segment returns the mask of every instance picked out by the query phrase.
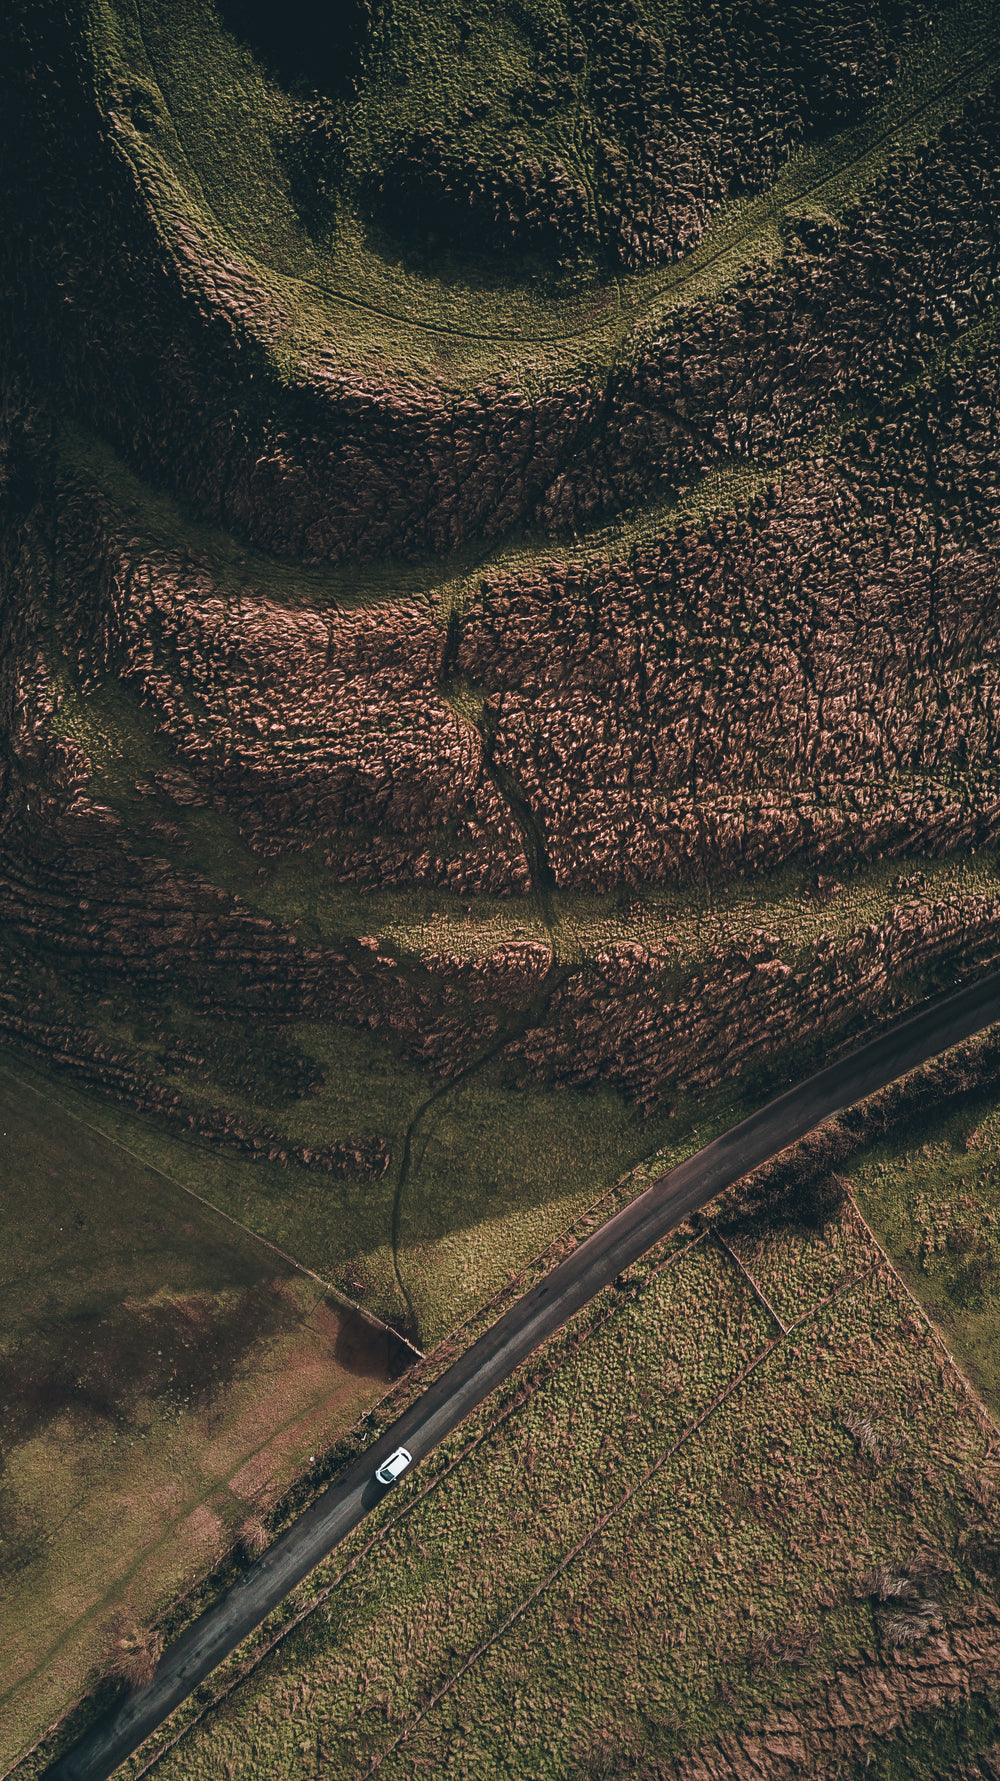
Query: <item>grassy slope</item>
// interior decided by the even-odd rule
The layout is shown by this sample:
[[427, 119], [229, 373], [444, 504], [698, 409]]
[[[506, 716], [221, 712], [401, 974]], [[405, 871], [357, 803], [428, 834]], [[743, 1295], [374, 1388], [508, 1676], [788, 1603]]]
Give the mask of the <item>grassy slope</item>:
[[[171, 233], [170, 214], [188, 216], [218, 240], [224, 254], [237, 250], [281, 299], [293, 318], [275, 358], [284, 375], [315, 352], [329, 362], [332, 352], [350, 367], [408, 367], [449, 387], [467, 387], [506, 368], [529, 390], [541, 379], [577, 375], [582, 367], [606, 367], [669, 308], [719, 293], [750, 263], [785, 251], [779, 224], [787, 211], [838, 213], [875, 178], [889, 157], [930, 138], [965, 95], [997, 67], [995, 0], [969, 0], [945, 11], [936, 40], [911, 55], [891, 95], [859, 126], [797, 151], [768, 193], [724, 205], [695, 251], [676, 266], [637, 276], [569, 302], [545, 301], [533, 290], [510, 282], [479, 289], [464, 274], [420, 275], [378, 251], [348, 203], [330, 241], [311, 241], [294, 210], [276, 146], [290, 118], [290, 101], [219, 24], [208, 0], [92, 0], [91, 33], [99, 88], [106, 103], [116, 82], [139, 82], [156, 110], [156, 126], [129, 139], [128, 148]], [[363, 165], [367, 143], [396, 128], [401, 108], [447, 119], [476, 74], [476, 60], [458, 52], [446, 8], [409, 7], [406, 14], [422, 76], [402, 84], [391, 57], [351, 124]], [[504, 43], [493, 44], [494, 60], [505, 67]], [[512, 75], [491, 73], [501, 89]]]
[[[88, 1116], [346, 1289], [360, 1280], [372, 1309], [391, 1317], [404, 1310], [394, 1270], [391, 1231], [406, 1132], [413, 1126], [410, 1164], [399, 1200], [397, 1261], [426, 1342], [438, 1339], [626, 1169], [663, 1147], [676, 1155], [701, 1117], [696, 1097], [647, 1124], [611, 1090], [594, 1093], [539, 1088], [514, 1094], [502, 1085], [501, 1062], [450, 1088], [373, 1034], [315, 1025], [296, 1028], [294, 1042], [327, 1069], [326, 1086], [289, 1107], [261, 1081], [257, 1095], [239, 1094], [209, 1067], [206, 1081], [177, 1073], [169, 1079], [195, 1105], [225, 1105], [263, 1118], [297, 1141], [315, 1144], [374, 1130], [388, 1136], [394, 1156], [386, 1177], [365, 1187], [213, 1153], [135, 1116], [94, 1105]], [[926, 898], [1000, 894], [1000, 866], [990, 853], [974, 858], [874, 862], [850, 877], [831, 903], [817, 904], [800, 873], [786, 870], [754, 883], [682, 893], [660, 888], [629, 905], [615, 896], [560, 895], [553, 936], [566, 963], [584, 961], [612, 941], [674, 946], [679, 979], [719, 947], [741, 944], [760, 927], [781, 937], [783, 957], [795, 967], [821, 932], [841, 939], [887, 914], [897, 873], [923, 872]], [[153, 852], [239, 896], [254, 912], [284, 923], [297, 921], [305, 941], [335, 943], [361, 931], [385, 941], [405, 961], [445, 951], [476, 957], [512, 936], [545, 939], [548, 930], [534, 901], [464, 900], [440, 891], [362, 893], [339, 884], [307, 854], [261, 867], [231, 821], [207, 810], [162, 809], [183, 828], [181, 844], [150, 840]], [[84, 743], [97, 769], [91, 793], [123, 812], [137, 838], [156, 801], [131, 795], [135, 778], [170, 763], [145, 716], [127, 695], [111, 689], [66, 700], [58, 725]], [[120, 988], [111, 995], [81, 991], [80, 1013], [109, 1038], [130, 1048], [157, 1074], [163, 1027], [196, 1050], [216, 1033], [216, 1021], [187, 1007], [178, 991], [153, 1014]], [[811, 1057], [791, 1055], [775, 1061], [771, 1078], [743, 1083], [738, 1099], [723, 1097], [727, 1109], [753, 1105], [772, 1078], [807, 1068]], [[224, 1043], [235, 1054], [243, 1044], [243, 1028], [235, 1019]]]
[[988, 1768], [967, 1768], [981, 1753], [997, 1763], [998, 1701], [987, 1693], [967, 1702], [929, 1709], [915, 1716], [911, 1722], [880, 1742], [878, 1748], [851, 1770], [849, 1781], [938, 1781], [945, 1774], [953, 1781], [964, 1781], [964, 1776], [978, 1777], [989, 1773]]
[[[756, 1721], [776, 1702], [809, 1716], [829, 1677], [848, 1663], [872, 1663], [898, 1681], [891, 1653], [877, 1656], [870, 1606], [858, 1596], [858, 1577], [878, 1557], [901, 1563], [926, 1541], [950, 1556], [982, 1468], [990, 1471], [988, 1431], [850, 1212], [824, 1236], [786, 1241], [770, 1262], [785, 1282], [794, 1328], [785, 1335], [737, 1264], [708, 1237], [686, 1247], [682, 1235], [642, 1266], [634, 1303], [610, 1291], [407, 1481], [255, 1641], [259, 1648], [311, 1599], [320, 1608], [157, 1768], [162, 1776], [308, 1776], [319, 1772], [412, 1774], [416, 1764], [450, 1776], [575, 1774], [602, 1752], [664, 1754]], [[842, 1425], [845, 1409], [872, 1403], [885, 1437], [902, 1443], [894, 1464], [873, 1469]], [[947, 1596], [954, 1613], [970, 1606], [971, 1588], [956, 1570]], [[752, 1634], [773, 1640], [770, 1666], [747, 1664]], [[168, 1739], [199, 1710], [190, 1706], [163, 1733]]]
[[[485, 1078], [433, 1105], [419, 1128], [425, 1165], [407, 1179], [399, 1259], [432, 1333], [469, 1308], [476, 1293], [539, 1244], [539, 1237], [592, 1197], [603, 1181], [675, 1130], [642, 1133], [615, 1098], [538, 1095], [509, 1104]], [[341, 246], [310, 242], [292, 210], [275, 143], [288, 118], [287, 102], [199, 0], [162, 10], [156, 0], [113, 6], [102, 0], [91, 9], [95, 54], [161, 83], [157, 126], [135, 151], [166, 157], [182, 201], [218, 217], [231, 240], [288, 274], [329, 284]], [[212, 811], [179, 812], [131, 797], [130, 781], [165, 760], [148, 722], [123, 695], [107, 689], [87, 701], [70, 692], [58, 722], [92, 752], [99, 773], [92, 789], [135, 822], [154, 814], [180, 821], [184, 839], [176, 851], [157, 838], [154, 848], [238, 894], [258, 913], [300, 922], [304, 937], [333, 939], [365, 929], [413, 956], [442, 947], [467, 955], [487, 950], [512, 931], [505, 906], [477, 899], [470, 917], [461, 901], [441, 892], [362, 895], [336, 884], [307, 854], [262, 870], [231, 824]], [[702, 246], [682, 267], [634, 281], [614, 299], [654, 319], [666, 302], [706, 295], [749, 259], [780, 249], [776, 220], [820, 179], [827, 183], [815, 202], [840, 207], [873, 177], [889, 152], [926, 136], [959, 101], [994, 9], [976, 5], [952, 11], [938, 40], [912, 61], [892, 98], [862, 129], [801, 151], [770, 193], [719, 217]], [[841, 935], [885, 912], [897, 870], [924, 869], [929, 894], [995, 887], [993, 861], [879, 864], [858, 874], [829, 909], [808, 903], [795, 873], [718, 893], [653, 893], [638, 910], [624, 910], [615, 898], [560, 897], [554, 939], [561, 959], [584, 959], [610, 940], [674, 941], [680, 968], [758, 925], [780, 933], [790, 963], [821, 930]], [[362, 1273], [384, 1310], [398, 1309], [386, 1234], [394, 1174], [361, 1199], [305, 1179], [291, 1196], [276, 1169], [203, 1160], [186, 1167], [213, 1170], [225, 1201], [333, 1274], [347, 1265]], [[323, 605], [392, 597], [402, 584], [399, 568], [300, 572], [245, 552], [216, 529], [197, 526], [170, 501], [149, 494], [96, 442], [66, 435], [67, 463], [96, 473], [159, 543], [191, 546], [211, 556], [223, 588], [249, 581], [274, 597]], [[366, 1119], [387, 1126], [396, 1144], [437, 1084], [369, 1041], [339, 1032], [301, 1036], [330, 1064], [330, 1091], [290, 1117], [305, 1138]], [[404, 103], [436, 106], [443, 117], [456, 102], [470, 69], [448, 61], [449, 15], [408, 9], [405, 31], [432, 31], [419, 56], [438, 72]], [[563, 312], [521, 291], [515, 301], [530, 308], [512, 322], [510, 290], [471, 292], [481, 312], [460, 322], [476, 333], [486, 313], [538, 340]], [[443, 619], [484, 565], [471, 560], [451, 562], [443, 582], [432, 564], [406, 568], [406, 590], [432, 600]], [[432, 316], [466, 298], [452, 283], [420, 281], [392, 266], [407, 306]], [[619, 552], [675, 515], [636, 517], [585, 539], [578, 554]], [[735, 466], [693, 493], [696, 510], [726, 504], [743, 488], [748, 472]], [[429, 1243], [461, 1258], [436, 1276], [441, 1289], [433, 1305], [420, 1288]], [[350, 219], [343, 224], [355, 301], [371, 301], [371, 258], [354, 260]], [[389, 67], [357, 127], [378, 134], [377, 106], [402, 103]], [[542, 912], [530, 900], [515, 911], [514, 926], [526, 937], [546, 937]], [[381, 345], [408, 351], [406, 332], [372, 310]], [[625, 337], [606, 312], [594, 336], [607, 358]], [[157, 1156], [186, 1150], [178, 1141], [145, 1130]], [[511, 1139], [523, 1118], [525, 1129], [554, 1142], [524, 1148]], [[125, 1007], [104, 1018], [106, 1031], [124, 1033], [132, 1016]], [[517, 542], [492, 564], [512, 568], [528, 558]], [[550, 363], [566, 368], [577, 346], [567, 340]], [[496, 1260], [475, 1262], [482, 1227]], [[177, 1024], [190, 1030], [190, 1011], [175, 1009]], [[552, 1167], [538, 1161], [539, 1148], [553, 1155]]]
[[[501, 1284], [606, 1190], [610, 1182], [664, 1144], [677, 1156], [696, 1146], [700, 1108], [680, 1109], [674, 1119], [648, 1125], [608, 1090], [592, 1097], [539, 1089], [514, 1096], [489, 1072], [438, 1100], [413, 1130], [413, 1161], [401, 1196], [398, 1255], [400, 1271], [418, 1316], [422, 1343], [428, 1346], [495, 1293]], [[394, 1165], [382, 1182], [360, 1186], [263, 1162], [252, 1162], [181, 1135], [57, 1078], [51, 1089], [67, 1107], [321, 1274], [379, 1315], [400, 1318], [406, 1310], [392, 1267], [392, 1211], [404, 1134], [435, 1087], [363, 1036], [305, 1027], [295, 1034], [302, 1047], [330, 1065], [330, 1084], [310, 1105], [298, 1129], [309, 1139], [344, 1128], [344, 1104], [381, 1116], [394, 1145]], [[729, 1102], [711, 1113], [713, 1127], [730, 1121]], [[200, 1031], [190, 1018], [182, 1029], [197, 1040]], [[215, 1099], [233, 1105], [223, 1086]], [[233, 1044], [240, 1044], [240, 1026], [234, 1022]]]
[[[254, 549], [142, 480], [102, 439], [63, 417], [55, 422], [56, 463], [62, 475], [93, 481], [153, 548], [194, 556], [206, 563], [221, 594], [258, 593], [276, 604], [298, 609], [347, 610], [404, 598], [408, 606], [426, 606], [444, 629], [453, 613], [462, 614], [477, 596], [484, 575], [500, 579], [553, 566], [586, 568], [624, 560], [679, 528], [743, 507], [766, 488], [780, 489], [784, 474], [804, 456], [834, 451], [840, 438], [859, 418], [855, 410], [844, 410], [833, 426], [825, 425], [789, 461], [723, 459], [675, 495], [660, 497], [633, 511], [585, 527], [572, 541], [525, 530], [484, 548], [461, 547], [446, 556], [400, 561], [385, 556], [372, 563], [310, 567], [293, 565]], [[996, 305], [986, 305], [976, 323], [954, 335], [941, 335], [939, 349], [924, 371], [885, 392], [897, 396], [927, 396], [951, 368], [968, 364], [994, 343], [1000, 319]], [[478, 717], [483, 696], [478, 688], [466, 689]]]
[[[217, 34], [205, 7], [192, 1], [168, 13], [151, 3], [142, 6], [145, 45], [135, 30], [118, 31], [123, 60], [158, 80], [166, 102], [155, 139], [134, 145], [138, 163], [176, 181], [171, 202], [212, 229], [219, 223], [232, 244], [274, 268], [273, 287], [294, 296], [295, 328], [278, 357], [287, 375], [317, 344], [329, 349], [332, 328], [348, 363], [386, 364], [386, 358], [460, 388], [508, 364], [525, 386], [586, 364], [608, 365], [636, 327], [652, 326], [667, 306], [718, 291], [750, 260], [782, 251], [778, 223], [788, 208], [840, 209], [876, 174], [888, 154], [924, 139], [957, 104], [954, 91], [932, 99], [954, 77], [968, 85], [960, 53], [991, 9], [956, 9], [952, 35], [909, 75], [885, 113], [862, 132], [802, 153], [767, 195], [720, 216], [697, 253], [676, 271], [648, 275], [591, 299], [591, 306], [543, 304], [529, 291], [465, 289], [460, 278], [434, 280], [382, 261], [348, 214], [333, 244], [312, 244], [298, 227], [267, 140], [285, 117], [285, 102]], [[433, 1335], [487, 1297], [503, 1277], [599, 1192], [613, 1175], [660, 1142], [676, 1154], [693, 1145], [694, 1128], [728, 1124], [736, 1108], [683, 1109], [664, 1131], [642, 1129], [613, 1096], [505, 1095], [487, 1074], [439, 1102], [420, 1129], [421, 1165], [407, 1183], [400, 1252], [408, 1284]], [[365, 1267], [383, 1308], [392, 1309], [393, 1281], [386, 1231], [392, 1179], [363, 1194], [300, 1177], [292, 1187], [283, 1171], [211, 1155], [132, 1116], [71, 1093], [68, 1100], [262, 1231], [333, 1276], [343, 1267]], [[708, 943], [764, 925], [786, 936], [790, 957], [817, 930], [841, 932], [885, 909], [894, 873], [923, 868], [931, 888], [994, 888], [995, 865], [982, 862], [898, 862], [857, 875], [832, 907], [820, 911], [803, 900], [796, 874], [713, 897], [653, 897], [639, 913], [624, 912], [613, 899], [561, 898], [560, 929], [569, 955], [585, 956], [608, 938], [658, 938], [669, 923], [686, 959], [696, 960]], [[502, 909], [478, 905], [471, 923], [444, 893], [358, 895], [333, 885], [308, 859], [284, 861], [263, 880], [233, 830], [210, 812], [182, 813], [192, 868], [236, 890], [259, 911], [286, 920], [292, 910], [316, 933], [377, 932], [414, 954], [441, 946], [476, 953], [510, 929]], [[301, 1110], [303, 1135], [352, 1119], [356, 1108], [374, 1108], [398, 1137], [428, 1094], [427, 1078], [356, 1035], [299, 1032], [298, 1041], [331, 1064], [331, 1082], [324, 1098]], [[416, 1628], [425, 1676], [443, 1663], [435, 1619], [424, 1610], [439, 1591], [440, 1614], [450, 1613], [451, 1570], [422, 1570], [402, 1548], [397, 1596], [384, 1597], [380, 1581], [365, 1586], [334, 1632], [367, 1656], [379, 1603], [415, 1591], [408, 1629]], [[796, 1401], [785, 1380], [735, 1401], [717, 1453], [694, 1449], [687, 1487], [699, 1490], [710, 1473], [703, 1541], [726, 1512], [725, 1465], [769, 1415], [779, 1423]], [[66, 728], [89, 743], [101, 729], [111, 740], [96, 789], [110, 801], [127, 797], [127, 787], [113, 785], [110, 763], [126, 736], [142, 771], [148, 766], [136, 713], [101, 697], [65, 707]], [[546, 1699], [573, 1671], [574, 1638], [567, 1635], [554, 1682], [539, 1671], [534, 1651], [549, 1635], [545, 1611], [537, 1628], [485, 1688], [525, 1688], [524, 1728], [550, 1720]], [[391, 597], [398, 580], [391, 564], [372, 572], [309, 576], [253, 562], [249, 573], [283, 578], [283, 594], [318, 601]], [[470, 1693], [452, 1730], [474, 1765], [495, 1760], [498, 1733], [471, 1672]], [[259, 1734], [264, 1762], [289, 1764], [287, 1773], [310, 1772], [308, 1752], [294, 1751], [297, 1686]], [[860, 1347], [891, 1336], [893, 1313], [863, 1305], [857, 1328], [846, 1304], [833, 1314], [828, 1353], [842, 1340]], [[596, 1644], [637, 1610], [634, 1594], [594, 1578], [599, 1619], [585, 1635]], [[462, 1551], [469, 1514], [489, 1516], [489, 1504], [474, 1495], [483, 1480], [465, 1468], [445, 1551], [453, 1559]], [[522, 1746], [526, 1773], [560, 1772], [531, 1765], [558, 1762], [574, 1737], [586, 1737], [591, 1704], [579, 1704], [556, 1735], [558, 1750]], [[614, 1738], [630, 1737], [642, 1720], [618, 1701], [620, 1679], [612, 1670], [601, 1672], [602, 1705]], [[498, 1589], [545, 1561], [529, 1527], [496, 1567]], [[831, 1656], [837, 1641], [871, 1637], [865, 1609], [851, 1608], [834, 1617], [820, 1656]], [[678, 1689], [679, 1709], [668, 1701], [663, 1724], [702, 1693], [706, 1675], [671, 1659], [670, 1686]], [[678, 1546], [679, 1530], [650, 1516], [639, 1572]], [[630, 521], [588, 541], [588, 550], [622, 549], [667, 516]], [[422, 584], [444, 614], [477, 566], [461, 562], [442, 588], [429, 570]], [[557, 1468], [541, 1479], [556, 1536], [569, 1531], [561, 1508], [566, 1480]], [[565, 1395], [551, 1409], [566, 1428], [593, 1381], [567, 1377]], [[780, 1581], [767, 1610], [787, 1614], [797, 1585], [795, 1567], [779, 1554]], [[199, 538], [168, 503], [157, 504], [177, 536], [216, 553], [218, 538]], [[732, 1303], [715, 1275], [695, 1280], [690, 1304]], [[358, 1726], [362, 1743], [371, 1735], [368, 1720], [345, 1718], [339, 1679], [325, 1676], [339, 1725]], [[891, 1505], [873, 1500], [866, 1509], [876, 1543], [893, 1524]], [[713, 1348], [688, 1394], [692, 1404], [725, 1364]], [[702, 495], [725, 505], [742, 486], [746, 473], [735, 471]], [[843, 1464], [848, 1448], [840, 1435], [814, 1451], [810, 1463]], [[729, 1710], [715, 1702], [708, 1716], [689, 1724], [690, 1735], [709, 1735]], [[247, 572], [245, 554], [224, 540], [219, 553], [235, 579]], [[770, 1695], [747, 1682], [739, 1693], [740, 1711], [755, 1712]], [[926, 100], [928, 108], [889, 143], [882, 134]], [[518, 909], [518, 923], [530, 935], [542, 932], [538, 911]], [[601, 1380], [622, 1364], [622, 1353], [608, 1351]], [[316, 1661], [316, 1646], [307, 1644], [295, 1662], [308, 1668]], [[636, 1434], [637, 1447], [656, 1438], [655, 1419]], [[632, 1440], [611, 1453], [622, 1464], [632, 1458]], [[551, 1439], [547, 1422], [540, 1426], [538, 1446], [543, 1452]], [[466, 1721], [477, 1726], [473, 1748], [461, 1728]], [[123, 1005], [110, 1016], [128, 1023], [133, 1013]], [[108, 31], [111, 9], [94, 8]], [[802, 1404], [816, 1405], [801, 1377]], [[488, 1612], [500, 1613], [497, 1595], [488, 1594]], [[529, 1494], [525, 1513], [530, 1524], [537, 1506]], [[398, 1702], [403, 1718], [414, 1709], [412, 1699]], [[735, 1576], [747, 1557], [729, 1556]], [[352, 1761], [356, 1744], [346, 1735], [345, 1753]], [[178, 1007], [175, 1018], [184, 1026], [190, 1012]], [[518, 1469], [507, 1486], [524, 1486]], [[948, 1517], [936, 1501], [927, 1513]]]
[[44, 1079], [0, 1067], [0, 1117], [5, 1213], [0, 1280], [0, 1391], [5, 1407], [0, 1446], [0, 1644], [4, 1652], [0, 1700], [0, 1765], [12, 1761], [81, 1690], [100, 1651], [109, 1613], [126, 1603], [140, 1619], [154, 1616], [223, 1552], [258, 1492], [269, 1502], [297, 1475], [318, 1444], [326, 1445], [382, 1394], [388, 1377], [383, 1343], [359, 1346], [318, 1284], [69, 1114], [47, 1094]]
[[[57, 662], [55, 679], [63, 694], [52, 728], [81, 743], [95, 769], [88, 793], [124, 816], [137, 846], [238, 897], [255, 914], [283, 924], [297, 921], [306, 942], [334, 944], [360, 932], [386, 941], [400, 958], [425, 959], [439, 952], [481, 958], [507, 939], [554, 940], [560, 961], [583, 962], [612, 942], [671, 947], [677, 966], [694, 968], [715, 948], [742, 943], [756, 927], [779, 935], [787, 963], [798, 963], [817, 936], [826, 932], [839, 941], [867, 923], [881, 921], [900, 896], [895, 880], [923, 875], [922, 899], [998, 894], [1000, 863], [991, 852], [933, 857], [916, 854], [858, 864], [827, 900], [810, 895], [811, 874], [790, 866], [746, 880], [700, 886], [648, 886], [642, 895], [564, 891], [551, 892], [552, 932], [536, 898], [468, 898], [443, 888], [363, 889], [338, 882], [309, 849], [264, 862], [244, 843], [235, 820], [211, 809], [190, 809], [134, 791], [136, 781], [180, 764], [131, 690], [110, 682], [83, 695]], [[142, 835], [151, 818], [167, 820], [181, 831], [178, 841]]]
[[[207, 1081], [170, 1077], [194, 1105], [224, 1105], [262, 1117], [295, 1140], [315, 1144], [372, 1130], [387, 1134], [394, 1155], [384, 1179], [364, 1187], [213, 1153], [134, 1116], [88, 1102], [91, 1118], [346, 1289], [360, 1280], [371, 1308], [388, 1317], [403, 1313], [390, 1236], [405, 1136], [415, 1119], [410, 1165], [399, 1201], [397, 1261], [426, 1343], [459, 1321], [619, 1175], [651, 1152], [683, 1149], [700, 1117], [696, 1100], [647, 1125], [611, 1091], [504, 1090], [497, 1065], [452, 1088], [375, 1036], [334, 1026], [298, 1028], [294, 1041], [327, 1068], [325, 1088], [290, 1107], [270, 1094], [265, 1080], [249, 1099], [208, 1070]], [[462, 899], [440, 890], [362, 892], [340, 884], [307, 853], [262, 865], [241, 839], [235, 822], [211, 810], [187, 810], [134, 795], [135, 780], [172, 763], [147, 716], [125, 690], [108, 686], [87, 697], [69, 692], [55, 724], [84, 745], [96, 769], [90, 793], [125, 816], [135, 843], [239, 897], [254, 913], [298, 926], [304, 941], [335, 944], [362, 931], [383, 941], [402, 959], [422, 960], [438, 951], [478, 957], [509, 938], [552, 939], [565, 963], [581, 963], [613, 941], [672, 946], [679, 978], [720, 947], [742, 944], [760, 927], [780, 937], [785, 961], [796, 967], [822, 932], [841, 939], [884, 916], [894, 902], [897, 874], [923, 873], [926, 899], [1000, 893], [1000, 867], [993, 855], [873, 862], [849, 877], [831, 902], [817, 903], [801, 873], [789, 869], [752, 882], [690, 890], [651, 889], [641, 901], [562, 892], [555, 899], [555, 926], [549, 931], [536, 900]], [[156, 1075], [163, 1027], [196, 1049], [217, 1030], [213, 1019], [186, 1007], [179, 992], [153, 1013], [119, 989], [111, 996], [81, 991], [81, 1013], [107, 1037], [136, 1051]], [[142, 825], [157, 816], [178, 823], [181, 840], [142, 839]], [[751, 1105], [767, 1087], [750, 1081], [727, 1107]], [[811, 1058], [791, 1055], [775, 1064], [778, 1075], [806, 1068]], [[244, 1032], [236, 1020], [225, 1044], [238, 1052]]]

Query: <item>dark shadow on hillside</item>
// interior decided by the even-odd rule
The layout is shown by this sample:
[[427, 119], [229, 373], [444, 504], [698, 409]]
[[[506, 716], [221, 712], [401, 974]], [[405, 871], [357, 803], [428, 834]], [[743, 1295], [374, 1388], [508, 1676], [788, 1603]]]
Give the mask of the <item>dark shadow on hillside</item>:
[[257, 1343], [274, 1334], [290, 1315], [287, 1301], [270, 1286], [255, 1286], [214, 1299], [205, 1294], [190, 1294], [170, 1302], [141, 1305], [120, 1304], [107, 1309], [73, 1313], [48, 1331], [39, 1332], [0, 1359], [0, 1402], [3, 1406], [3, 1443], [7, 1449], [28, 1439], [62, 1415], [96, 1418], [120, 1430], [136, 1427], [151, 1401], [165, 1406], [201, 1406], [240, 1374]]
[[347, 92], [361, 67], [372, 24], [373, 0], [287, 0], [279, 8], [265, 0], [217, 0], [219, 13], [225, 26], [252, 50], [254, 54], [289, 86], [314, 88], [333, 98]]
[[414, 1353], [393, 1329], [378, 1324], [357, 1311], [341, 1311], [341, 1322], [334, 1348], [334, 1358], [345, 1371], [362, 1376], [382, 1374], [390, 1381], [396, 1380], [414, 1364]]

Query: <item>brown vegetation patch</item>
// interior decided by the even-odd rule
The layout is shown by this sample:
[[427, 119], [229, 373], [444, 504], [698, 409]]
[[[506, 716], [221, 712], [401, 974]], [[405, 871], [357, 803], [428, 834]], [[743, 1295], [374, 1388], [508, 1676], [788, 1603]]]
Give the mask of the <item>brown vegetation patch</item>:
[[216, 1297], [205, 1294], [79, 1312], [50, 1332], [43, 1330], [0, 1360], [0, 1389], [5, 1405], [4, 1446], [30, 1439], [34, 1432], [64, 1413], [94, 1416], [117, 1427], [128, 1427], [142, 1420], [148, 1402], [202, 1405], [223, 1389], [237, 1372], [251, 1364], [254, 1345], [267, 1341], [287, 1318], [287, 1307], [275, 1287], [264, 1284]]
[[[937, 1713], [943, 1723], [948, 1712], [993, 1689], [1000, 1659], [1000, 1614], [995, 1603], [982, 1599], [950, 1610], [946, 1622], [929, 1622], [916, 1645], [907, 1640], [883, 1652], [879, 1665], [859, 1661], [817, 1681], [815, 1701], [798, 1703], [794, 1711], [782, 1708], [677, 1757], [644, 1762], [631, 1772], [638, 1781], [751, 1781], [766, 1773], [769, 1781], [790, 1781], [805, 1774], [829, 1779], [844, 1775], [846, 1763], [863, 1765], [872, 1751], [924, 1709]], [[970, 1776], [990, 1776], [989, 1753], [981, 1770], [971, 1758]]]
[[128, 1610], [118, 1610], [112, 1617], [108, 1632], [107, 1674], [114, 1679], [123, 1682], [131, 1689], [140, 1688], [152, 1680], [164, 1645], [163, 1635], [154, 1629], [140, 1627]]

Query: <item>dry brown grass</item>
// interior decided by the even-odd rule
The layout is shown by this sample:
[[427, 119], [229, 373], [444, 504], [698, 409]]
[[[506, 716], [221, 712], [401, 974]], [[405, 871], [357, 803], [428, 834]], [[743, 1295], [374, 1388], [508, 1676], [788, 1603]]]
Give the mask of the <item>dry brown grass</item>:
[[138, 1689], [152, 1680], [164, 1647], [163, 1634], [153, 1628], [141, 1626], [129, 1610], [122, 1609], [115, 1612], [109, 1624], [107, 1652], [105, 1664], [106, 1673], [115, 1679], [125, 1683], [130, 1689]]
[[905, 1647], [916, 1645], [931, 1633], [942, 1633], [945, 1627], [945, 1619], [939, 1602], [920, 1595], [920, 1587], [932, 1582], [943, 1583], [952, 1569], [946, 1562], [931, 1559], [898, 1566], [881, 1561], [859, 1580], [857, 1592], [859, 1599], [867, 1596], [873, 1606], [875, 1623], [883, 1646]]
[[945, 1623], [939, 1605], [929, 1600], [920, 1600], [905, 1604], [905, 1610], [876, 1614], [876, 1621], [883, 1643], [892, 1646], [909, 1646], [917, 1644], [932, 1632], [939, 1633], [943, 1631]]
[[240, 1525], [237, 1537], [239, 1545], [246, 1556], [253, 1558], [260, 1556], [269, 1544], [270, 1534], [262, 1512], [252, 1511], [244, 1519]]

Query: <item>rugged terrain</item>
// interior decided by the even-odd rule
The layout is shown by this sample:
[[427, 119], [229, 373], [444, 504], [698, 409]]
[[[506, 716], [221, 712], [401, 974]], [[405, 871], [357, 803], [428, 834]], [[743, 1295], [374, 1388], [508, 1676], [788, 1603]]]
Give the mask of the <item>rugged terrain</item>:
[[654, 5], [357, 5], [314, 41], [308, 14], [203, 0], [15, 0], [5, 23], [5, 146], [17, 196], [5, 245], [0, 561], [0, 1033], [20, 1060], [50, 1073], [97, 1123], [282, 1247], [421, 1346], [433, 1344], [645, 1155], [669, 1151], [922, 993], [996, 960], [1000, 933], [1000, 712], [995, 615], [1000, 431], [1000, 15], [992, 4]]

